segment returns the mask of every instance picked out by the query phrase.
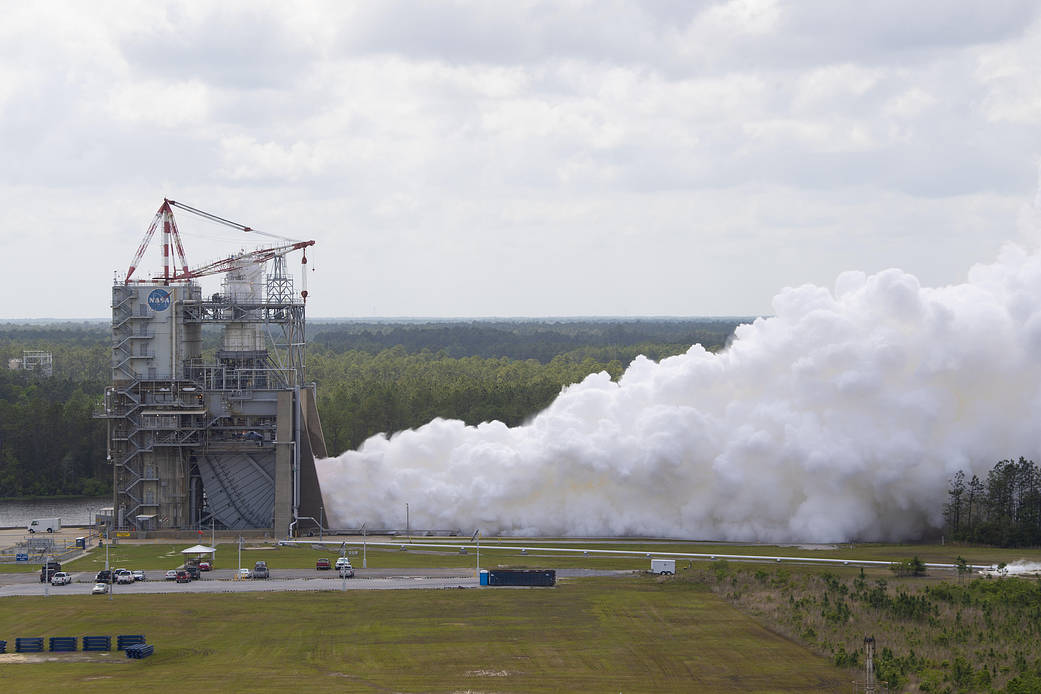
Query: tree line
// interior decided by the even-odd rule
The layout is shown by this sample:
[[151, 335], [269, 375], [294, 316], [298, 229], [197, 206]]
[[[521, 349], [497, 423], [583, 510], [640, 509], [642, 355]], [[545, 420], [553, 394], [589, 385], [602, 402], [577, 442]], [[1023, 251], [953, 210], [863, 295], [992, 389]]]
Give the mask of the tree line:
[[[609, 319], [433, 321], [321, 323], [309, 325], [312, 344], [338, 352], [359, 351], [373, 354], [399, 346], [409, 353], [427, 351], [442, 352], [449, 357], [459, 358], [468, 357], [532, 359], [545, 363], [560, 355], [585, 350], [588, 356], [608, 361], [617, 358], [627, 363], [639, 353], [655, 360], [685, 350], [697, 342], [712, 352], [723, 348], [739, 323], [751, 322], [751, 318], [690, 318], [686, 319]], [[625, 348], [625, 352], [610, 351]]]
[[1033, 461], [1021, 457], [1017, 460], [1008, 459], [997, 462], [982, 481], [975, 473], [969, 479], [963, 471], [958, 471], [949, 481], [948, 500], [944, 508], [945, 525], [950, 536], [956, 540], [1005, 546], [1041, 546], [1041, 471]]
[[0, 370], [0, 497], [75, 495], [101, 495], [111, 489], [111, 470], [106, 463], [105, 423], [91, 417], [100, 400], [104, 384], [95, 380], [81, 381], [59, 376], [57, 366], [52, 378], [41, 378], [29, 372]]
[[[319, 411], [331, 455], [358, 447], [369, 436], [417, 427], [437, 417], [461, 419], [471, 425], [495, 419], [515, 427], [547, 406], [563, 388], [594, 372], [605, 371], [617, 379], [636, 355], [643, 354], [656, 360], [686, 351], [695, 340], [714, 350], [723, 347], [739, 320], [730, 319], [657, 319], [653, 320], [371, 322], [321, 322], [310, 329], [305, 380], [318, 383]], [[111, 487], [111, 470], [105, 462], [105, 422], [92, 418], [110, 378], [110, 332], [106, 323], [33, 324], [0, 324], [0, 497], [106, 493]], [[49, 379], [34, 373], [7, 370], [7, 361], [35, 348], [53, 353], [55, 374]], [[203, 348], [211, 352], [219, 347], [220, 332], [211, 328], [203, 331]]]
[[520, 360], [508, 358], [451, 357], [442, 352], [425, 351], [413, 354], [399, 346], [373, 354], [356, 349], [342, 354], [316, 348], [308, 357], [308, 379], [317, 382], [319, 413], [330, 454], [335, 455], [357, 447], [369, 436], [417, 427], [438, 417], [462, 420], [470, 425], [497, 419], [512, 427], [518, 425], [549, 405], [565, 386], [581, 381], [587, 374], [605, 371], [616, 379], [624, 372], [624, 365], [618, 358], [605, 361], [582, 353], [559, 355], [544, 364], [534, 359]]

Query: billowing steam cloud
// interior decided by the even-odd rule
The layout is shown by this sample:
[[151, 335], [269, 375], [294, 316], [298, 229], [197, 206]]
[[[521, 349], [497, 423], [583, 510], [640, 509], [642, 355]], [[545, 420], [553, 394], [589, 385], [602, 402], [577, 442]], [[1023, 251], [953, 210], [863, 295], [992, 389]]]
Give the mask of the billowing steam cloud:
[[1009, 245], [994, 264], [974, 266], [966, 284], [924, 289], [915, 277], [895, 269], [870, 276], [855, 271], [840, 275], [833, 292], [815, 285], [783, 290], [773, 301], [774, 316], [740, 327], [730, 348], [715, 355], [696, 345], [686, 353], [657, 363], [638, 357], [616, 384], [603, 372], [565, 389], [550, 407], [524, 426], [509, 428], [497, 421], [470, 428], [458, 421], [436, 420], [416, 430], [369, 438], [359, 450], [318, 462], [327, 511], [340, 527], [402, 527], [405, 502], [410, 504], [412, 527], [482, 529], [484, 534], [633, 535], [757, 541], [831, 541], [847, 539], [909, 539], [939, 525], [948, 477], [959, 468], [985, 474], [999, 458], [1036, 455], [1041, 443], [1041, 257]]

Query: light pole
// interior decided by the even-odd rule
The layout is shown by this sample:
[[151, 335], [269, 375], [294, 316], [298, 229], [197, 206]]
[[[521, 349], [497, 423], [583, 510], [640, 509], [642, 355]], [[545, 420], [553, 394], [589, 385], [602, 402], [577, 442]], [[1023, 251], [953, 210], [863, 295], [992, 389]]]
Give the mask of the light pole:
[[480, 543], [479, 545], [480, 537], [480, 529], [477, 529], [471, 539], [472, 542], [476, 540], [477, 548], [476, 552], [477, 560], [477, 577], [480, 578]]
[[235, 578], [238, 579], [241, 577], [241, 567], [242, 569], [241, 561], [241, 557], [242, 543], [243, 539], [240, 534], [238, 541], [238, 573]]
[[320, 538], [321, 542], [324, 538], [324, 506], [320, 506], [320, 517], [319, 522]]
[[366, 524], [365, 522], [361, 527], [363, 538], [363, 564], [362, 568], [367, 568], [367, 543], [365, 538], [367, 537]]

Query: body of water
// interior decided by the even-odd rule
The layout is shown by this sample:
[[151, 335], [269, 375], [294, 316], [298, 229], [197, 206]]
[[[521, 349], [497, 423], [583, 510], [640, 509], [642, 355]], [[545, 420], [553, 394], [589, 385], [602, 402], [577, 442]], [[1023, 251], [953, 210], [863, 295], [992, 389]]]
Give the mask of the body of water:
[[111, 496], [103, 497], [82, 497], [66, 499], [48, 499], [0, 500], [0, 527], [26, 527], [31, 519], [53, 517], [60, 518], [63, 525], [86, 525], [92, 523], [92, 515], [103, 507], [109, 507], [113, 504]]

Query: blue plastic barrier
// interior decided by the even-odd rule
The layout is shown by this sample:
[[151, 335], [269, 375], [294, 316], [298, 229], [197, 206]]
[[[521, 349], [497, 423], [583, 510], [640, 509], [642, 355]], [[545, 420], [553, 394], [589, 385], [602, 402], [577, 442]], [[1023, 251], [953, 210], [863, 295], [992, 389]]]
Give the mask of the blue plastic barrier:
[[111, 636], [82, 636], [82, 651], [111, 651]]
[[0, 640], [0, 654], [6, 653], [6, 646], [7, 642], [4, 640]]
[[117, 635], [117, 651], [126, 650], [127, 647], [138, 644], [144, 644], [146, 640], [144, 635]]
[[154, 646], [142, 643], [129, 646], [125, 649], [126, 655], [128, 658], [139, 659], [152, 655], [154, 651]]
[[16, 639], [16, 653], [25, 653], [44, 652], [44, 641], [43, 637], [20, 637]]
[[50, 637], [49, 642], [49, 650], [52, 652], [73, 652], [77, 651], [77, 637]]

